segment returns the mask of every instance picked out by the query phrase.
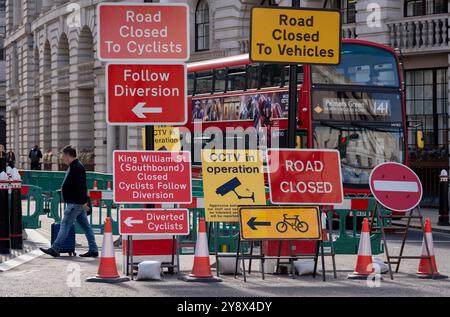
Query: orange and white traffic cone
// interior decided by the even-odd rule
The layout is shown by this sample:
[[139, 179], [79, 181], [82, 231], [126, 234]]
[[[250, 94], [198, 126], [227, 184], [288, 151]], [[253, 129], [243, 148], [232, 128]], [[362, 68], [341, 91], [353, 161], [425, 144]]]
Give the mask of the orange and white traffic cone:
[[[93, 185], [93, 190], [96, 191], [98, 190], [98, 181], [96, 180], [94, 180]], [[99, 207], [99, 201], [97, 200], [92, 200], [92, 202], [91, 202], [94, 207]]]
[[193, 268], [191, 274], [182, 278], [186, 281], [199, 282], [220, 282], [223, 280], [220, 278], [212, 275], [210, 261], [208, 243], [206, 232], [206, 226], [204, 218], [199, 218], [199, 225], [198, 229]]
[[117, 283], [123, 282], [131, 280], [127, 277], [121, 277], [117, 270], [113, 240], [111, 219], [108, 216], [105, 221], [104, 230], [104, 235], [101, 255], [100, 262], [97, 275], [93, 277], [87, 279], [88, 282], [94, 282]]
[[107, 190], [112, 190], [111, 186], [111, 182], [109, 180], [107, 183]]
[[329, 239], [327, 229], [327, 216], [326, 212], [322, 212], [321, 217], [322, 235], [322, 241], [329, 241]]
[[365, 279], [374, 272], [371, 247], [370, 234], [369, 223], [367, 218], [364, 218], [362, 225], [362, 228], [360, 238], [358, 253], [357, 261], [355, 271], [347, 276], [348, 279]]
[[[422, 243], [421, 253], [421, 257], [417, 273], [417, 277], [422, 278], [437, 279], [441, 279], [448, 278], [448, 276], [442, 275], [438, 272], [434, 251], [431, 222], [428, 217], [425, 221], [424, 231], [424, 235]], [[428, 252], [427, 252], [427, 244], [428, 246]]]

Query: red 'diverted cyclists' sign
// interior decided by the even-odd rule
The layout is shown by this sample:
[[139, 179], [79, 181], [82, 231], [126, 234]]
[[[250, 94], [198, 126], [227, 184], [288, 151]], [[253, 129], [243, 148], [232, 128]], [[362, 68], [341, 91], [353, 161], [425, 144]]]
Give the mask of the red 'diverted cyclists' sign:
[[122, 235], [188, 235], [190, 230], [189, 223], [189, 211], [186, 209], [121, 209], [119, 219], [119, 233]]
[[283, 149], [268, 149], [270, 195], [272, 203], [277, 204], [319, 204], [323, 205], [340, 204], [343, 202], [343, 189], [341, 175], [340, 155], [338, 151], [334, 150], [321, 150], [309, 149], [305, 150]]
[[137, 125], [148, 124], [150, 125], [159, 124], [181, 125], [186, 123], [187, 119], [187, 105], [186, 68], [184, 64], [163, 64], [159, 65], [149, 64], [109, 64], [107, 67], [106, 79], [107, 83], [106, 95], [107, 113], [107, 120], [109, 124], [118, 125]]
[[144, 4], [102, 3], [98, 5], [97, 18], [98, 31], [99, 35], [98, 46], [99, 58], [104, 61], [144, 60], [187, 61], [190, 55], [189, 40], [189, 7], [185, 4]]
[[146, 151], [115, 151], [114, 154], [113, 180], [114, 184], [114, 203], [173, 204], [190, 204], [192, 200], [191, 171], [191, 157], [189, 152], [168, 152]]

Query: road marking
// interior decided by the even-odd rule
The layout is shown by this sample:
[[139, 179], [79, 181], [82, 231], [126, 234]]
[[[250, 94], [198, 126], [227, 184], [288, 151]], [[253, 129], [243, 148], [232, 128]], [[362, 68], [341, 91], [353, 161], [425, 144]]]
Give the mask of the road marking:
[[419, 192], [419, 188], [417, 182], [403, 181], [380, 181], [376, 180], [378, 181], [374, 181], [374, 190], [379, 191], [401, 192]]
[[[38, 249], [36, 249], [7, 261], [0, 264], [0, 272], [5, 272], [17, 267], [43, 255], [44, 253]], [[28, 240], [32, 242], [37, 245], [41, 244], [42, 245], [49, 246], [50, 244], [49, 240], [44, 237], [39, 233], [35, 230], [27, 230]]]

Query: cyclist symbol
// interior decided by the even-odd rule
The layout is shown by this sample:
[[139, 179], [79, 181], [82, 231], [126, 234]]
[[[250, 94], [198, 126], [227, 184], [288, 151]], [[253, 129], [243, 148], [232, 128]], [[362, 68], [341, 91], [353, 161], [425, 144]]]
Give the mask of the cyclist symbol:
[[299, 216], [300, 215], [295, 215], [295, 216], [291, 218], [287, 217], [287, 213], [283, 215], [283, 220], [277, 223], [276, 226], [277, 231], [281, 233], [285, 233], [287, 231], [289, 226], [294, 230], [300, 232], [304, 233], [308, 231], [309, 227], [308, 223], [304, 221], [300, 221]]

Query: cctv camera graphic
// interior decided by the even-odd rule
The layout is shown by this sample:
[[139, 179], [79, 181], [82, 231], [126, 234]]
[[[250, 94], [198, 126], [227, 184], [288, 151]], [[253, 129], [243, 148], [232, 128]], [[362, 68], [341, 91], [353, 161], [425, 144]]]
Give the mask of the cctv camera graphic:
[[234, 192], [238, 199], [251, 199], [254, 203], [255, 201], [255, 197], [254, 192], [249, 196], [245, 196], [241, 195], [236, 192], [236, 188], [240, 186], [241, 184], [240, 180], [236, 177], [217, 188], [215, 192], [219, 195], [224, 196], [231, 192]]

